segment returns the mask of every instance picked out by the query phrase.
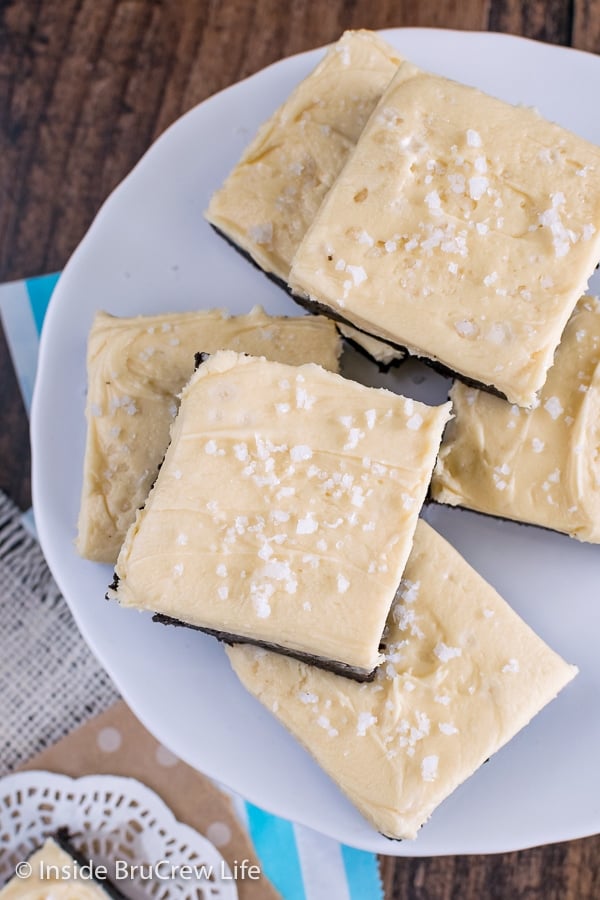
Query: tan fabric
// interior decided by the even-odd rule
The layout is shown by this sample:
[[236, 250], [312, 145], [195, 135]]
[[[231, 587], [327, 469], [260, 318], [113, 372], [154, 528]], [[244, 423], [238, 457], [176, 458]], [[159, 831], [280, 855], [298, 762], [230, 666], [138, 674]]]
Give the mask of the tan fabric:
[[[99, 774], [118, 775], [137, 779], [160, 796], [178, 819], [212, 840], [215, 833], [219, 835], [218, 849], [233, 871], [236, 862], [247, 858], [254, 864], [260, 865], [248, 836], [238, 820], [230, 800], [207, 778], [170, 754], [141, 725], [124, 702], [118, 702], [101, 715], [95, 718], [31, 760], [23, 769], [46, 770], [74, 777]], [[277, 900], [280, 896], [263, 874], [259, 880], [239, 879], [236, 884], [240, 900]], [[106, 744], [102, 737], [109, 733], [116, 750], [108, 751], [102, 749]]]

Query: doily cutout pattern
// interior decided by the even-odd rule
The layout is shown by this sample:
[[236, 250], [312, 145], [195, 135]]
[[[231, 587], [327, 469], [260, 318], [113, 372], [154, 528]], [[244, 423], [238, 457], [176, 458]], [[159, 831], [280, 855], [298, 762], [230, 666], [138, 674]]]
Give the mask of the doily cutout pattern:
[[[105, 865], [120, 890], [132, 900], [236, 900], [238, 894], [228, 866], [212, 843], [190, 827], [177, 821], [170, 810], [156, 794], [135, 779], [108, 775], [88, 776], [77, 779], [42, 771], [11, 774], [0, 780], [0, 887], [14, 875], [16, 864], [29, 856], [60, 827], [67, 827], [79, 851], [96, 866]], [[182, 878], [148, 878], [148, 872], [164, 859], [165, 863], [159, 867], [160, 874], [185, 865], [209, 874], [193, 880]], [[115, 860], [126, 860], [129, 866], [142, 866], [131, 879], [115, 878]]]

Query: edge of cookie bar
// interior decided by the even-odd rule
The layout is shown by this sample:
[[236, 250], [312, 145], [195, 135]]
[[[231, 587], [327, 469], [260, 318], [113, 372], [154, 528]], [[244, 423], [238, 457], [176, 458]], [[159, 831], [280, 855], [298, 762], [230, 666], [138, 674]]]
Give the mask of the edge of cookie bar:
[[[152, 616], [153, 621], [160, 624], [188, 628], [215, 637], [218, 641], [231, 645], [236, 644], [250, 644], [312, 665], [335, 674], [349, 678], [360, 683], [368, 683], [374, 679], [377, 671], [377, 667], [369, 671], [300, 651], [296, 651], [278, 644], [201, 626], [191, 624], [165, 614], [155, 612]], [[105, 595], [106, 600], [118, 600], [117, 592], [120, 579], [115, 571], [112, 580]], [[380, 650], [385, 646], [380, 644]]]
[[345, 663], [331, 660], [300, 651], [295, 651], [272, 642], [264, 641], [228, 632], [221, 631], [202, 626], [194, 625], [161, 613], [153, 613], [152, 620], [160, 624], [187, 628], [207, 634], [226, 644], [248, 644], [289, 657], [361, 683], [371, 682], [375, 678], [377, 667], [370, 671], [351, 666]]
[[428, 507], [434, 504], [438, 506], [465, 511], [492, 520], [509, 523], [525, 528], [533, 528], [542, 530], [549, 534], [555, 534], [583, 543], [594, 545], [592, 541], [583, 541], [575, 536], [566, 531], [540, 524], [490, 513], [460, 504], [452, 504], [441, 501], [434, 498], [431, 493], [431, 484], [423, 505]]
[[[417, 359], [442, 376], [460, 381], [470, 387], [485, 391], [510, 403], [506, 395], [493, 386], [482, 383], [454, 371], [437, 361], [425, 356], [419, 356], [408, 350], [406, 346], [387, 339], [378, 338], [405, 353], [406, 357]], [[309, 297], [296, 294], [288, 290], [289, 295], [296, 303], [314, 314], [320, 314], [339, 322], [346, 324], [372, 337], [378, 337], [359, 328], [351, 321], [343, 317], [336, 311], [324, 304]]]
[[[71, 835], [67, 827], [61, 827], [55, 833], [50, 836], [61, 849], [71, 857], [80, 866], [88, 866], [90, 861], [73, 845]], [[98, 879], [92, 871], [92, 882], [97, 886], [108, 896], [115, 900], [128, 900], [127, 896], [108, 878], [104, 879]]]
[[[315, 309], [305, 306], [297, 296], [293, 294], [287, 282], [274, 273], [263, 269], [250, 253], [237, 243], [222, 230], [212, 223], [208, 223], [214, 232], [255, 268], [281, 289], [308, 312], [314, 315], [323, 315], [330, 320], [339, 321], [352, 327], [370, 337], [375, 337], [354, 324], [336, 315], [326, 307]], [[373, 364], [383, 373], [402, 364], [408, 355], [406, 351], [404, 356], [389, 363], [381, 363], [368, 353], [366, 349], [345, 336], [340, 334], [343, 341], [347, 342]], [[405, 349], [387, 340], [379, 339], [393, 347], [403, 350]]]
[[[160, 624], [189, 628], [214, 637], [221, 642], [231, 645], [237, 643], [254, 645], [306, 663], [341, 676], [349, 678], [360, 683], [368, 683], [374, 680], [378, 666], [370, 670], [352, 666], [348, 664], [285, 647], [278, 644], [218, 630], [208, 627], [195, 625], [165, 614], [154, 612], [151, 620]], [[121, 579], [114, 569], [113, 577], [104, 596], [106, 600], [118, 600], [118, 587]], [[197, 371], [199, 367], [211, 357], [211, 353], [204, 351], [199, 351], [194, 354], [194, 370]], [[157, 477], [164, 462], [164, 456], [157, 468]], [[379, 646], [380, 653], [386, 647], [382, 641]], [[400, 585], [394, 595], [394, 601], [400, 589]], [[155, 481], [150, 490], [154, 488]], [[430, 497], [428, 492], [426, 500]]]
[[[376, 359], [361, 345], [349, 337], [345, 335], [338, 329], [341, 339], [350, 346], [356, 352], [373, 364], [377, 366], [378, 370], [383, 374], [387, 374], [391, 370], [396, 369], [404, 363], [408, 357], [407, 353], [392, 360], [388, 363], [381, 362]], [[366, 333], [352, 325], [352, 327], [369, 337], [374, 337]], [[296, 299], [288, 289], [288, 293], [292, 299]], [[392, 345], [387, 341], [381, 343], [386, 343]], [[343, 323], [349, 325], [351, 323]]]

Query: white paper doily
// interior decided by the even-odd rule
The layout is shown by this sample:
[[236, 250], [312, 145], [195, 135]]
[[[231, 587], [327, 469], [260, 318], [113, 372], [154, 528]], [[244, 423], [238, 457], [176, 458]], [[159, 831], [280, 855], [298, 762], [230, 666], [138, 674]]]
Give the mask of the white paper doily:
[[[105, 864], [111, 877], [115, 872], [115, 860], [126, 860], [130, 866], [143, 866], [132, 879], [114, 878], [117, 887], [132, 900], [235, 900], [238, 896], [229, 868], [213, 844], [190, 827], [177, 821], [170, 810], [157, 795], [135, 779], [113, 776], [88, 776], [77, 779], [42, 771], [33, 771], [8, 775], [0, 781], [0, 886], [13, 876], [17, 863], [24, 860], [60, 827], [67, 827], [77, 849], [96, 866]], [[147, 880], [148, 866], [155, 871], [158, 863], [160, 876], [185, 866], [202, 873], [200, 879], [161, 877]]]

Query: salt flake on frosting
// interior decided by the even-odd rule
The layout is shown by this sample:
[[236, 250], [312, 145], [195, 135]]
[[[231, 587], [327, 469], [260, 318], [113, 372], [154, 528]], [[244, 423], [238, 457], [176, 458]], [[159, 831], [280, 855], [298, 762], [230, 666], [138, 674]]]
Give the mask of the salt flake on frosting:
[[308, 513], [306, 516], [298, 520], [296, 530], [296, 534], [311, 534], [318, 530], [318, 523], [314, 519], [312, 513]]
[[424, 781], [433, 782], [437, 777], [439, 759], [437, 755], [429, 755], [424, 757], [421, 763], [421, 774]]
[[443, 642], [439, 642], [434, 649], [435, 656], [442, 662], [447, 662], [454, 658], [460, 657], [462, 654], [462, 649], [458, 647], [452, 647], [447, 645]]
[[407, 421], [407, 427], [411, 430], [416, 431], [420, 429], [423, 423], [423, 417], [418, 413], [414, 413]]
[[553, 420], [557, 420], [564, 411], [564, 410], [558, 397], [556, 396], [551, 396], [544, 404], [544, 408], [550, 415]]
[[294, 462], [298, 462], [308, 460], [313, 456], [312, 450], [309, 446], [305, 445], [297, 445], [292, 447], [290, 453], [291, 457]]
[[469, 194], [471, 198], [476, 201], [480, 200], [487, 191], [489, 184], [488, 179], [481, 175], [480, 175], [469, 178]]
[[377, 723], [377, 717], [368, 712], [361, 712], [358, 717], [356, 733], [359, 737], [365, 736], [368, 728]]
[[453, 723], [447, 722], [442, 722], [438, 725], [440, 732], [446, 735], [450, 735], [457, 734], [458, 730]]
[[338, 592], [342, 594], [347, 592], [347, 591], [350, 586], [350, 582], [343, 574], [339, 573], [337, 577], [337, 586]]
[[514, 658], [510, 658], [507, 664], [503, 666], [502, 671], [504, 673], [518, 673], [520, 668], [518, 660]]

